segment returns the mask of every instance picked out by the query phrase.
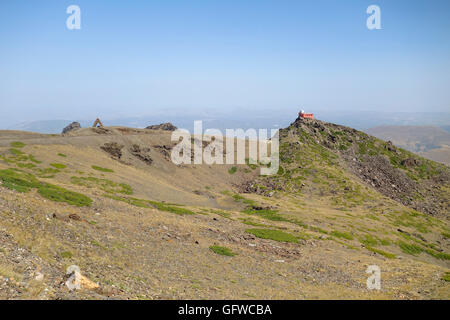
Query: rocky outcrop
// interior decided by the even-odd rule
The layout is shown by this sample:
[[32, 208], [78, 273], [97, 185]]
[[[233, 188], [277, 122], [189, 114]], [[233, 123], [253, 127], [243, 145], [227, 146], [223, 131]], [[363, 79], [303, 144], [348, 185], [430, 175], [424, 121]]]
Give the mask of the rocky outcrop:
[[450, 171], [446, 166], [417, 156], [394, 145], [390, 141], [386, 142], [354, 129], [314, 119], [305, 119], [299, 118], [287, 128], [280, 130], [280, 170], [277, 175], [264, 178], [258, 177], [254, 180], [242, 184], [238, 191], [266, 195], [277, 190], [273, 187], [279, 185], [296, 191], [309, 192], [315, 192], [314, 182], [309, 187], [308, 182], [320, 175], [327, 177], [323, 180], [331, 186], [337, 186], [327, 189], [328, 194], [335, 197], [337, 193], [342, 192], [340, 196], [344, 197], [346, 192], [350, 191], [352, 187], [343, 185], [345, 180], [329, 174], [327, 169], [332, 168], [347, 171], [355, 176], [368, 187], [373, 188], [381, 194], [406, 206], [425, 213], [437, 216], [445, 216], [449, 213], [448, 197], [442, 187], [448, 186], [450, 181]]
[[153, 125], [146, 127], [146, 129], [157, 130], [173, 131], [177, 130], [177, 127], [170, 123], [164, 123], [157, 125]]
[[169, 161], [171, 158], [171, 154], [172, 146], [168, 145], [154, 145], [153, 147], [161, 153], [165, 159]]
[[71, 131], [76, 130], [81, 128], [81, 126], [79, 122], [73, 122], [67, 126], [62, 130], [62, 134], [65, 134]]
[[122, 150], [124, 146], [119, 144], [115, 142], [107, 142], [109, 143], [105, 143], [103, 146], [99, 147], [104, 151], [108, 153], [114, 158], [120, 159], [122, 156]]
[[131, 146], [131, 147], [129, 150], [131, 154], [140, 160], [149, 165], [151, 165], [153, 161], [153, 160], [149, 154], [150, 150], [150, 148], [141, 148], [139, 145], [135, 144]]

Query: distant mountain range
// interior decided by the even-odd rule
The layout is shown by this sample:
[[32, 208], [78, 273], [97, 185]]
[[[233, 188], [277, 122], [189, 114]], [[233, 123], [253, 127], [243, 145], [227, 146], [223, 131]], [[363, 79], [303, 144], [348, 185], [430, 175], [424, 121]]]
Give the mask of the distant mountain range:
[[[396, 145], [400, 147], [423, 156], [432, 160], [438, 161], [443, 163], [450, 164], [450, 133], [445, 128], [441, 128], [430, 126], [380, 126], [364, 130], [368, 133], [384, 140], [390, 140]], [[450, 126], [446, 126], [446, 128], [448, 130]]]
[[[170, 122], [180, 128], [184, 128], [193, 131], [193, 120], [203, 120], [204, 128], [216, 128], [222, 130], [229, 128], [268, 128], [275, 128], [286, 127], [296, 119], [300, 107], [296, 108], [289, 107], [276, 109], [258, 109], [232, 108], [216, 111], [205, 111], [188, 109], [160, 111], [140, 117], [114, 117], [106, 118], [99, 116], [106, 126], [123, 126], [143, 128], [149, 125]], [[324, 121], [349, 126], [360, 130], [364, 130], [369, 128], [388, 125], [393, 126], [431, 126], [440, 127], [450, 133], [450, 113], [440, 112], [421, 113], [417, 112], [389, 112], [367, 111], [344, 111], [328, 109], [319, 109], [303, 108], [309, 112], [313, 112], [316, 118]], [[73, 121], [78, 121], [84, 127], [91, 126], [95, 119], [88, 119], [44, 120], [23, 122], [7, 126], [3, 125], [0, 129], [4, 129], [30, 131], [42, 133], [60, 133], [63, 128]]]
[[441, 126], [442, 129], [450, 133], [450, 125], [445, 125], [447, 126]]

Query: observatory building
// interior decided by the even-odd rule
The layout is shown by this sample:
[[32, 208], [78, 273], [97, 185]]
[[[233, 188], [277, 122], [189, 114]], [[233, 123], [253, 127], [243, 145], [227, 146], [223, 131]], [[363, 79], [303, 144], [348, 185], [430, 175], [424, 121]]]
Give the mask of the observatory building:
[[301, 110], [298, 115], [300, 119], [301, 118], [314, 119], [314, 114], [312, 113], [305, 113], [305, 111], [303, 110]]

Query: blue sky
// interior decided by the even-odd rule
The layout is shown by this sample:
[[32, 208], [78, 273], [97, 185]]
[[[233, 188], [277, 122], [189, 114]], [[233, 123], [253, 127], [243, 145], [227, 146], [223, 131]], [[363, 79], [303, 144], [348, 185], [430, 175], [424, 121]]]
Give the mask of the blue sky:
[[[255, 0], [199, 1], [195, 0], [125, 1], [62, 0], [44, 1], [5, 0], [0, 2], [0, 103], [2, 123], [46, 119], [83, 119], [91, 117], [140, 116], [163, 110], [220, 110], [226, 108], [253, 110], [287, 110], [302, 105], [306, 109], [410, 111], [450, 111], [450, 1], [366, 1], [362, 0], [274, 1]], [[366, 25], [366, 8], [373, 3], [381, 7], [381, 30], [367, 30]], [[67, 30], [66, 25], [66, 9], [71, 3], [81, 7], [81, 30]]]

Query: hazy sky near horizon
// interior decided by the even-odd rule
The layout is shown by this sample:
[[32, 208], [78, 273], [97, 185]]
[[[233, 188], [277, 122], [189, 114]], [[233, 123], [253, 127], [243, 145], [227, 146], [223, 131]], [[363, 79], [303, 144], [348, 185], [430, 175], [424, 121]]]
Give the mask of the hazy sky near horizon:
[[[127, 1], [59, 0], [47, 1], [1, 0], [0, 5], [0, 95], [1, 123], [49, 119], [85, 119], [90, 117], [139, 116], [166, 109], [205, 110], [211, 112], [224, 108], [281, 110], [302, 104], [306, 110], [323, 109], [406, 111], [450, 111], [450, 1], [401, 1], [358, 0], [276, 1], [253, 0], [201, 1], [193, 0]], [[81, 8], [81, 30], [67, 30], [66, 25], [66, 8], [73, 3]], [[375, 4], [381, 7], [381, 30], [367, 30], [367, 6]]]

